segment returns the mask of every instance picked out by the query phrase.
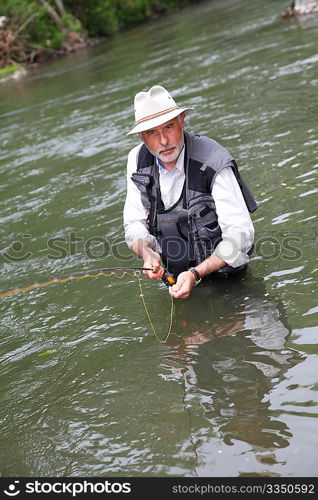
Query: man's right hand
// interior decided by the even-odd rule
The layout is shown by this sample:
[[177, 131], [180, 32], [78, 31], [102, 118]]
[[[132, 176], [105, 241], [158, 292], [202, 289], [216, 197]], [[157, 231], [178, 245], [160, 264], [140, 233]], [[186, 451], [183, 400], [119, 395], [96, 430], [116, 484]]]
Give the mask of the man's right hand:
[[152, 270], [148, 271], [143, 271], [143, 274], [149, 278], [159, 280], [163, 277], [164, 269], [161, 265], [161, 258], [159, 254], [152, 249], [147, 241], [143, 240], [138, 240], [132, 244], [132, 248], [133, 252], [143, 259], [144, 263], [143, 266]]
[[143, 271], [143, 274], [149, 278], [159, 280], [163, 277], [164, 269], [161, 265], [161, 259], [159, 254], [148, 247], [146, 256], [145, 254], [144, 257], [144, 267], [153, 269], [151, 270], [153, 271]]

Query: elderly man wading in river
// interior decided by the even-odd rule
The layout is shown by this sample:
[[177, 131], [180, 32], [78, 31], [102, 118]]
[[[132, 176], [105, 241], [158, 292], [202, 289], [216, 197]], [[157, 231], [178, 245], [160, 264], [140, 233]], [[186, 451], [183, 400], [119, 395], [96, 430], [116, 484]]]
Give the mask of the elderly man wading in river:
[[168, 290], [174, 298], [187, 298], [195, 285], [203, 278], [225, 277], [244, 268], [247, 264], [253, 247], [254, 229], [249, 213], [257, 209], [257, 205], [239, 172], [235, 160], [225, 148], [212, 139], [184, 131], [186, 114], [193, 108], [179, 107], [166, 89], [157, 85], [144, 92], [137, 93], [134, 100], [135, 126], [127, 135], [138, 134], [141, 142], [129, 152], [127, 168], [127, 193], [124, 211], [125, 238], [128, 245], [144, 262], [144, 267], [153, 269], [143, 273], [150, 278], [160, 280], [166, 268], [178, 281]]

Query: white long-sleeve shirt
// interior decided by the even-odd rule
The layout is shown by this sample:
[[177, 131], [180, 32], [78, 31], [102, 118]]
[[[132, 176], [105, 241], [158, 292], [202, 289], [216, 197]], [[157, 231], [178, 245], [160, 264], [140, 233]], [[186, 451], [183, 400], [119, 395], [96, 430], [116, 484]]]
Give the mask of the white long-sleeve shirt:
[[[213, 253], [233, 267], [238, 267], [247, 263], [250, 258], [247, 253], [253, 244], [254, 236], [254, 228], [240, 188], [231, 167], [224, 167], [216, 177], [212, 189], [212, 194], [214, 201], [223, 240], [218, 244]], [[147, 227], [148, 212], [142, 204], [140, 191], [131, 179], [132, 174], [137, 170], [137, 164], [138, 154], [142, 144], [140, 144], [129, 151], [127, 165], [127, 194], [124, 209], [124, 220], [125, 238], [127, 245], [131, 248], [132, 244], [140, 239], [148, 241], [153, 249], [160, 253], [161, 249], [155, 237], [150, 234]], [[180, 197], [183, 187], [185, 178], [184, 169], [184, 149], [183, 149], [174, 168], [170, 171], [159, 166], [159, 179], [162, 200], [166, 210], [177, 202]]]

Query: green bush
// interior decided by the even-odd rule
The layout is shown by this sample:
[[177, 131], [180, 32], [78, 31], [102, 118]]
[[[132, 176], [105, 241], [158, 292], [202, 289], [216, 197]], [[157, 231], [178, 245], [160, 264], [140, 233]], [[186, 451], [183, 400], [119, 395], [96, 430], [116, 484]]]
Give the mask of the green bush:
[[112, 34], [121, 27], [125, 27], [142, 21], [150, 17], [154, 14], [164, 12], [169, 9], [173, 9], [181, 7], [195, 0], [75, 0], [64, 0], [64, 4], [73, 15], [80, 20], [83, 26], [92, 37], [99, 36], [106, 36]]
[[[63, 0], [64, 6], [67, 13], [60, 19], [66, 30], [79, 33], [85, 31], [91, 38], [111, 35], [120, 28], [141, 22], [146, 19], [171, 9], [179, 8], [195, 0]], [[43, 6], [36, 0], [6, 0], [1, 7], [0, 14], [6, 16], [10, 21], [10, 27], [14, 31], [24, 24], [27, 20], [31, 20], [20, 34], [20, 38], [26, 47], [34, 45], [57, 49], [63, 44], [63, 30], [59, 29]], [[53, 8], [57, 11], [54, 0], [47, 0]]]
[[66, 29], [73, 32], [80, 33], [82, 30], [82, 25], [80, 21], [71, 14], [67, 13], [68, 14], [63, 15], [61, 19], [62, 19], [62, 22]]
[[85, 29], [91, 37], [95, 37], [111, 35], [113, 33], [118, 30], [119, 26], [116, 9], [117, 9], [117, 4], [121, 4], [120, 0], [77, 0], [76, 2], [71, 0], [65, 0], [64, 2], [65, 6], [74, 16], [80, 20]]
[[63, 43], [64, 39], [64, 34], [61, 32], [57, 30], [55, 30], [55, 31], [49, 40], [50, 42], [49, 44], [50, 48], [54, 49], [56, 50], [60, 48]]
[[117, 15], [120, 26], [125, 26], [139, 22], [145, 19], [151, 15], [151, 8], [149, 0], [139, 0], [131, 1], [127, 0], [119, 3], [117, 10]]
[[2, 14], [6, 16], [10, 21], [10, 25], [14, 31], [18, 28], [34, 14], [37, 14], [22, 32], [20, 36], [23, 42], [31, 44], [36, 44], [44, 47], [47, 45], [46, 41], [51, 40], [56, 37], [57, 29], [53, 21], [47, 13], [44, 8], [39, 5], [37, 1], [13, 0], [7, 0], [6, 4], [1, 10]]

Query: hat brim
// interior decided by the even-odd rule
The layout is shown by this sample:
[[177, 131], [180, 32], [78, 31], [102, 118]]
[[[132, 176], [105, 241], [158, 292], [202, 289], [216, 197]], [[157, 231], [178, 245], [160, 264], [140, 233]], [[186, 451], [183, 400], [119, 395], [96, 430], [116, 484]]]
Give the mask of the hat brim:
[[131, 135], [138, 133], [157, 127], [174, 118], [185, 112], [189, 112], [195, 108], [189, 107], [191, 108], [179, 108], [151, 119], [145, 121], [135, 126], [131, 131], [126, 134], [126, 136]]

